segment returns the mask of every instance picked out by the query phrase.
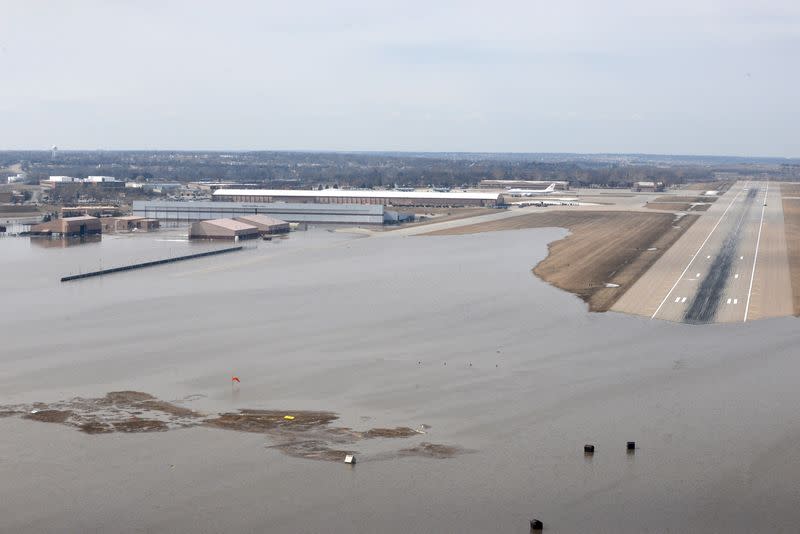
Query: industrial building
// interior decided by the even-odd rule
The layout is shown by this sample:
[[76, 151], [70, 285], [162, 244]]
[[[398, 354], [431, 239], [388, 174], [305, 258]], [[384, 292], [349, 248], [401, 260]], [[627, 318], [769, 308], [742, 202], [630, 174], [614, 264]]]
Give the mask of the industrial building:
[[155, 219], [149, 219], [131, 215], [132, 216], [110, 217], [101, 218], [102, 229], [104, 233], [121, 232], [146, 232], [153, 231], [159, 228], [159, 221]]
[[258, 227], [231, 219], [214, 219], [212, 220], [199, 221], [192, 224], [189, 234], [189, 239], [224, 239], [233, 240], [257, 238], [261, 236]]
[[220, 218], [233, 218], [256, 214], [266, 215], [290, 222], [338, 224], [379, 224], [397, 222], [402, 218], [399, 213], [386, 210], [383, 205], [287, 203], [249, 203], [202, 201], [133, 201], [133, 215], [157, 219], [163, 222], [188, 222]]
[[102, 226], [99, 218], [84, 215], [82, 216], [55, 219], [48, 222], [35, 225], [31, 228], [31, 234], [36, 235], [67, 236], [74, 236], [97, 235], [102, 234]]
[[336, 189], [314, 190], [277, 190], [255, 189], [220, 189], [213, 192], [212, 199], [216, 201], [243, 202], [282, 202], [332, 204], [369, 204], [402, 207], [464, 207], [471, 206], [494, 207], [505, 204], [503, 195], [498, 193], [477, 192], [398, 191], [376, 190], [348, 190]]
[[286, 233], [290, 231], [290, 225], [288, 222], [265, 215], [248, 215], [234, 218], [234, 220], [255, 226], [256, 226], [262, 235], [269, 234], [275, 234]]
[[507, 189], [511, 188], [520, 189], [528, 189], [532, 190], [539, 189], [544, 189], [555, 183], [555, 190], [570, 190], [569, 181], [565, 181], [521, 180], [497, 180], [487, 179], [480, 182], [479, 187], [482, 189]]

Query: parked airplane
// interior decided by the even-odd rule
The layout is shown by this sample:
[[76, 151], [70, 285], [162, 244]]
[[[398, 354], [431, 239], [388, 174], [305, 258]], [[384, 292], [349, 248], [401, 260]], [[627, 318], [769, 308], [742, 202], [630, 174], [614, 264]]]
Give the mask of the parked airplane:
[[509, 189], [507, 192], [513, 197], [525, 197], [545, 195], [549, 195], [554, 193], [556, 184], [552, 183], [546, 188], [541, 190], [521, 189]]

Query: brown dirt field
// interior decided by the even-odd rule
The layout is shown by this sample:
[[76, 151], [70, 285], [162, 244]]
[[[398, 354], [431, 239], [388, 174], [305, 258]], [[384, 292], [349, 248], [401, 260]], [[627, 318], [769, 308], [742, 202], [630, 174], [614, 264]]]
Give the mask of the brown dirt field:
[[781, 187], [781, 192], [784, 197], [790, 196], [792, 197], [796, 196], [800, 197], [800, 183], [782, 183], [780, 187]]
[[[783, 199], [782, 203], [783, 207], [785, 233], [787, 244], [787, 252], [789, 261], [791, 282], [793, 297], [794, 316], [800, 316], [800, 200], [792, 199]], [[781, 193], [786, 194], [783, 188]]]
[[[536, 275], [559, 288], [575, 294], [588, 303], [590, 311], [607, 311], [616, 301], [694, 222], [698, 216], [686, 215], [676, 226], [674, 214], [609, 211], [585, 212], [553, 211], [527, 215], [433, 232], [424, 235], [450, 235], [515, 229], [555, 227], [567, 228], [572, 234], [561, 240], [549, 244], [549, 255], [532, 270]], [[616, 284], [620, 287], [605, 287], [606, 283]]]
[[714, 190], [722, 192], [726, 191], [735, 182], [731, 181], [713, 181], [711, 182], [699, 182], [688, 184], [686, 185], [685, 189], [690, 190], [699, 190], [703, 191]]
[[648, 202], [645, 207], [649, 209], [657, 210], [670, 211], [687, 211], [691, 208], [691, 204], [687, 203], [677, 202]]

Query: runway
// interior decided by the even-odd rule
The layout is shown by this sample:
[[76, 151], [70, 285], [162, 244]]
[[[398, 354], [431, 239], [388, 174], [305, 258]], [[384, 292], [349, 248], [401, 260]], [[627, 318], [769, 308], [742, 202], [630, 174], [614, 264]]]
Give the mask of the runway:
[[792, 296], [779, 187], [763, 182], [736, 182], [648, 271], [620, 299], [612, 310], [647, 316], [651, 318], [690, 323], [735, 322], [792, 314]]

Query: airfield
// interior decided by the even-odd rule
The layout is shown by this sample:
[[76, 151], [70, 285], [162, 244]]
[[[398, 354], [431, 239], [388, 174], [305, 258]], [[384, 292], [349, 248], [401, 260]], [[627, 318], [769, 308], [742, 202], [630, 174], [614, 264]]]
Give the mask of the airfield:
[[800, 199], [796, 185], [744, 179], [715, 191], [705, 191], [702, 185], [656, 193], [635, 193], [616, 190], [580, 189], [568, 198], [526, 198], [505, 212], [449, 221], [408, 229], [409, 234], [447, 235], [529, 228], [560, 227], [570, 229], [571, 235], [550, 245], [550, 254], [533, 271], [547, 281], [584, 299], [592, 311], [614, 311], [656, 319], [695, 324], [740, 322], [800, 314], [800, 246], [798, 234]]

